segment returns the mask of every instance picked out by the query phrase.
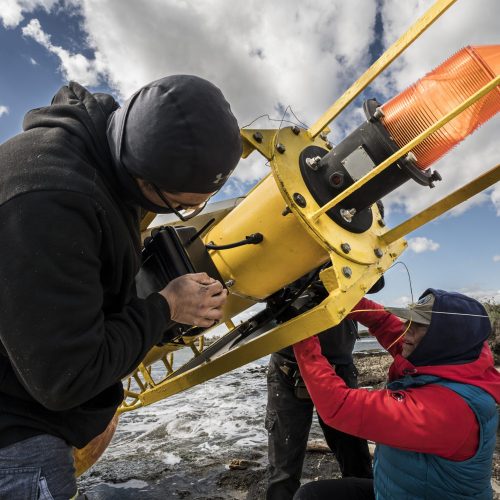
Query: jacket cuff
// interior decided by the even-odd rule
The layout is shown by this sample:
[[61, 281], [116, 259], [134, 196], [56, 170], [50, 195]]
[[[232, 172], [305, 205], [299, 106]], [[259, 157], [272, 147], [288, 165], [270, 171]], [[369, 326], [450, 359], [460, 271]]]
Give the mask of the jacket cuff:
[[176, 322], [171, 319], [171, 313], [169, 305], [167, 300], [159, 293], [151, 293], [146, 299], [151, 302], [155, 307], [155, 309], [159, 311], [162, 317], [165, 322], [165, 330], [171, 326]]

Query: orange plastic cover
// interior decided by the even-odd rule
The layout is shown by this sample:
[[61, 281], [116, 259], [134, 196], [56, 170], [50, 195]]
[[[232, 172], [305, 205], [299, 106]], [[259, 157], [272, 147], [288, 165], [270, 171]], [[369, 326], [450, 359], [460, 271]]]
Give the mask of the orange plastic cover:
[[[420, 80], [382, 106], [384, 124], [399, 147], [404, 146], [438, 120], [450, 112], [489, 82], [500, 73], [500, 45], [489, 45], [491, 46], [465, 47]], [[418, 167], [424, 170], [481, 125], [500, 111], [500, 88], [496, 88], [480, 99], [423, 141], [412, 150], [417, 159]]]

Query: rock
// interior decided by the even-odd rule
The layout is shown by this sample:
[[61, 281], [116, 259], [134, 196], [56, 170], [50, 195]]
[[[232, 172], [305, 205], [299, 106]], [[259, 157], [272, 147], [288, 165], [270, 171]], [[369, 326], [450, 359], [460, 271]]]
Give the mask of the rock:
[[228, 465], [229, 470], [244, 470], [252, 466], [260, 466], [259, 462], [251, 461], [253, 460], [237, 459], [232, 459]]

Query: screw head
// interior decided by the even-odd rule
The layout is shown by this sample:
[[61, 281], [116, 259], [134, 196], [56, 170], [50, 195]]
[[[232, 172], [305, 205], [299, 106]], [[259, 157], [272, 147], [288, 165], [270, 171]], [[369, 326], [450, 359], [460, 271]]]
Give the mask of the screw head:
[[281, 154], [285, 153], [286, 149], [286, 148], [282, 143], [278, 143], [276, 146], [277, 151]]
[[373, 119], [374, 118], [377, 120], [384, 117], [385, 116], [383, 111], [381, 107], [377, 107], [373, 115]]
[[375, 247], [374, 252], [376, 256], [376, 257], [381, 258], [383, 255], [383, 253], [381, 249], [380, 248], [376, 248]]
[[283, 216], [287, 216], [289, 214], [293, 212], [291, 211], [290, 207], [286, 206], [287, 207], [283, 210], [281, 215]]
[[355, 208], [351, 208], [353, 209], [340, 209], [340, 212], [339, 212], [341, 216], [345, 221], [349, 223], [352, 222], [353, 217], [355, 216], [357, 212]]
[[342, 251], [347, 254], [351, 251], [351, 248], [349, 244], [347, 243], [342, 243], [341, 246]]
[[292, 130], [292, 131], [295, 135], [299, 135], [300, 131], [300, 128], [296, 125], [294, 125], [291, 130]]
[[319, 135], [320, 138], [325, 141], [327, 140], [327, 136], [325, 132], [321, 132]]
[[299, 193], [294, 193], [293, 196], [294, 201], [298, 204], [297, 205], [303, 208], [307, 205], [307, 203], [304, 197]]
[[320, 166], [321, 158], [320, 156], [315, 156], [317, 157], [309, 158], [309, 157], [305, 159], [305, 162], [308, 167], [315, 171], [317, 171], [318, 170]]
[[342, 268], [342, 272], [345, 277], [347, 278], [351, 278], [352, 276], [352, 271], [350, 267], [349, 267], [346, 266]]
[[229, 279], [229, 280], [225, 282], [225, 286], [228, 288], [232, 287], [235, 283], [235, 280], [233, 279]]
[[258, 143], [262, 143], [263, 139], [263, 135], [259, 132], [255, 132], [253, 135], [254, 140]]
[[383, 219], [378, 219], [378, 223], [380, 227], [385, 227], [386, 224], [385, 223]]
[[332, 150], [333, 148], [333, 146], [331, 142], [330, 141], [326, 141], [326, 143], [325, 144], [328, 150]]

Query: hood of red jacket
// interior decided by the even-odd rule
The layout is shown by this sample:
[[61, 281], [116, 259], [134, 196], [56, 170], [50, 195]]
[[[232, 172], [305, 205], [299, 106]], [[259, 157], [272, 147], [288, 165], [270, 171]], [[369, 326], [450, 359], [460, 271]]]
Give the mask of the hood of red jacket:
[[462, 383], [476, 386], [481, 388], [490, 394], [498, 404], [500, 401], [500, 372], [495, 368], [493, 356], [488, 344], [484, 342], [483, 347], [479, 356], [475, 361], [462, 364], [425, 366], [414, 366], [411, 362], [399, 355], [395, 356], [394, 361], [389, 370], [389, 381], [397, 380], [405, 376], [427, 375], [431, 375]]

